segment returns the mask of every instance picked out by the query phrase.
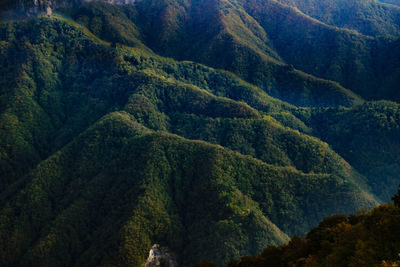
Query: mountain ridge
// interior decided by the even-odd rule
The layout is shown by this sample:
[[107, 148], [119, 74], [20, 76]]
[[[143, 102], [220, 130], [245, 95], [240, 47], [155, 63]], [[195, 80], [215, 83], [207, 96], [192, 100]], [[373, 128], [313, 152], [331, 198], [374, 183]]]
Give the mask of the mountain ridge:
[[[303, 234], [325, 217], [337, 213], [351, 213], [372, 207], [389, 199], [398, 184], [400, 119], [400, 104], [389, 101], [365, 101], [338, 83], [309, 75], [284, 62], [277, 46], [277, 37], [270, 35], [261, 22], [242, 9], [241, 2], [205, 0], [194, 4], [171, 2], [146, 1], [126, 6], [91, 3], [65, 10], [64, 14], [38, 15], [0, 22], [0, 265], [94, 265], [127, 264], [139, 266], [145, 262], [149, 251], [155, 243], [165, 246], [178, 255], [178, 262], [185, 264], [210, 261], [223, 265], [240, 256], [259, 253], [266, 245], [280, 245], [296, 234]], [[199, 34], [200, 41], [191, 43], [192, 48], [181, 55], [178, 49], [191, 44], [172, 47]], [[218, 23], [219, 27], [208, 31], [208, 20]], [[166, 41], [165, 46], [152, 44], [159, 38]], [[199, 13], [205, 7], [209, 8], [207, 16]], [[273, 87], [282, 99], [274, 98]]]

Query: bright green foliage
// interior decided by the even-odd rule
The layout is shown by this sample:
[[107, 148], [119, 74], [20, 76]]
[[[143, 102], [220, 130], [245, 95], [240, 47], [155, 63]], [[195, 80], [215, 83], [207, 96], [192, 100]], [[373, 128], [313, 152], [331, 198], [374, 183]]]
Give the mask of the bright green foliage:
[[91, 3], [76, 10], [72, 15], [76, 20], [76, 21], [90, 30], [94, 34], [102, 39], [105, 39], [113, 43], [118, 43], [128, 45], [132, 47], [138, 47], [143, 49], [147, 49], [141, 42], [142, 37], [138, 28], [132, 21], [136, 16], [136, 10], [131, 6], [126, 6], [122, 9], [115, 6], [109, 5], [95, 4]]

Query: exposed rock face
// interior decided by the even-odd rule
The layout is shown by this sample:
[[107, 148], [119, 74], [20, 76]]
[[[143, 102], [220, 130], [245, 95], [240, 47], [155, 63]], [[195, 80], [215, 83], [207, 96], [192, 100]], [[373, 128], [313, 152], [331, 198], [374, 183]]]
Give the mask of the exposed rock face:
[[72, 4], [73, 1], [66, 1], [46, 0], [18, 0], [17, 3], [17, 8], [22, 10], [28, 14], [29, 15], [31, 15], [36, 14], [40, 12], [44, 12], [48, 15], [51, 15], [56, 7], [64, 6], [68, 6]]
[[149, 256], [145, 264], [145, 267], [176, 267], [178, 266], [176, 256], [174, 253], [170, 252], [168, 248], [166, 247], [161, 247], [160, 245], [156, 244], [150, 249]]

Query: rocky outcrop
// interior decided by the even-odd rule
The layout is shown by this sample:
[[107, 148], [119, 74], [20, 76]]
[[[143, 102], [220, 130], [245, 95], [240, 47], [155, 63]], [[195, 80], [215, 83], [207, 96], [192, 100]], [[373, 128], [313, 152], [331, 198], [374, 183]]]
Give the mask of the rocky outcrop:
[[16, 4], [17, 6], [16, 7], [24, 12], [29, 15], [33, 15], [42, 12], [44, 12], [50, 15], [52, 14], [54, 9], [60, 7], [66, 7], [70, 6], [76, 2], [74, 1], [68, 1], [48, 0], [17, 0]]
[[150, 249], [149, 256], [145, 264], [145, 267], [176, 267], [178, 266], [177, 262], [176, 255], [170, 251], [167, 247], [161, 247], [160, 245], [156, 244]]

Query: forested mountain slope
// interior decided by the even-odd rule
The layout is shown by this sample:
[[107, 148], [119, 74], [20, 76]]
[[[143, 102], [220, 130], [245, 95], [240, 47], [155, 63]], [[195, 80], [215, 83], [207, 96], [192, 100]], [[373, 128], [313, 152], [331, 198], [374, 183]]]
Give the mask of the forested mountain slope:
[[[349, 105], [360, 102], [359, 97], [335, 83], [313, 77], [287, 66], [280, 59], [271, 46], [271, 43], [263, 29], [246, 12], [227, 1], [220, 1], [209, 0], [205, 1], [184, 2], [144, 1], [140, 2], [133, 8], [124, 8], [103, 6], [96, 4], [89, 5], [76, 11], [72, 16], [92, 31], [98, 33], [103, 39], [115, 41], [130, 45], [136, 45], [137, 36], [132, 36], [132, 31], [124, 30], [137, 27], [142, 34], [140, 41], [157, 53], [178, 59], [193, 60], [207, 65], [232, 71], [248, 81], [258, 85], [270, 94], [295, 104], [304, 106], [317, 105], [326, 106], [342, 104]], [[115, 18], [126, 18], [123, 22], [116, 25], [108, 23], [109, 19], [114, 22]], [[122, 38], [115, 38], [116, 33], [121, 33]]]
[[[136, 5], [121, 8], [117, 6], [112, 8], [94, 4], [89, 5], [74, 12], [72, 16], [94, 32], [98, 32], [103, 38], [135, 46], [139, 40], [155, 52], [178, 59], [194, 60], [214, 67], [230, 70], [246, 80], [257, 85], [272, 95], [294, 104], [303, 106], [328, 105], [337, 104], [339, 100], [348, 105], [357, 102], [354, 95], [340, 86], [345, 87], [368, 99], [388, 99], [399, 100], [398, 90], [398, 48], [395, 44], [398, 35], [394, 29], [388, 34], [372, 37], [344, 28], [333, 27], [302, 13], [299, 9], [273, 1], [244, 0], [240, 1], [207, 0], [199, 1], [147, 1], [139, 1]], [[133, 35], [131, 28], [137, 29], [141, 36]], [[340, 85], [319, 79], [314, 77], [337, 81]], [[387, 7], [397, 14], [397, 8], [393, 6]], [[378, 17], [382, 20], [388, 18], [380, 13]], [[316, 102], [315, 94], [321, 98]], [[118, 20], [118, 24], [109, 22]]]
[[[246, 80], [257, 85], [272, 95], [294, 104], [303, 106], [328, 105], [337, 105], [340, 101], [347, 105], [358, 102], [357, 97], [343, 87], [347, 88], [367, 99], [383, 99], [399, 100], [398, 87], [398, 48], [396, 44], [400, 20], [398, 7], [373, 1], [346, 0], [332, 3], [321, 1], [286, 2], [250, 0], [154, 1], [137, 1], [134, 5], [102, 5], [98, 3], [90, 3], [82, 7], [73, 9], [62, 1], [43, 1], [55, 6], [57, 2], [61, 9], [73, 17], [103, 39], [143, 47], [143, 44], [158, 53], [178, 59], [193, 60], [210, 66], [230, 70]], [[343, 26], [329, 20], [346, 21], [346, 17], [354, 20]], [[381, 29], [379, 33], [370, 33], [362, 27]], [[315, 17], [308, 13], [326, 14], [327, 19]], [[354, 6], [355, 11], [350, 8], [342, 8], [346, 5]], [[318, 78], [336, 81], [341, 85], [324, 80]], [[315, 100], [317, 94], [321, 99]]]
[[[113, 113], [98, 122], [61, 150], [40, 164], [18, 185], [21, 189], [3, 193], [9, 197], [1, 212], [3, 265], [25, 264], [58, 265], [62, 262], [71, 265], [75, 264], [104, 265], [108, 263], [140, 265], [144, 261], [152, 244], [162, 243], [181, 255], [181, 262], [191, 263], [202, 260], [211, 260], [222, 263], [246, 253], [255, 253], [267, 244], [279, 244], [288, 238], [278, 227], [295, 230], [303, 225], [307, 228], [317, 220], [333, 211], [348, 211], [373, 204], [373, 200], [359, 190], [350, 182], [333, 175], [321, 174], [304, 174], [294, 169], [267, 165], [251, 157], [246, 157], [219, 147], [196, 141], [189, 141], [164, 133], [155, 133], [132, 121], [127, 113]], [[315, 205], [315, 199], [323, 199], [326, 206]], [[305, 215], [312, 211], [315, 218]], [[270, 222], [270, 217], [277, 225]]]
[[400, 262], [398, 253], [399, 241], [397, 237], [400, 233], [398, 227], [400, 215], [399, 199], [400, 195], [398, 193], [394, 198], [394, 205], [391, 203], [382, 205], [367, 212], [362, 212], [348, 216], [344, 215], [336, 215], [325, 218], [318, 226], [314, 228], [303, 238], [294, 236], [289, 243], [281, 246], [271, 246], [267, 248], [259, 255], [252, 257], [244, 257], [239, 261], [232, 261], [228, 266], [232, 267], [237, 266], [286, 266], [290, 265], [311, 266], [398, 266]]
[[[270, 33], [267, 26], [247, 9], [250, 1], [158, 1], [144, 0], [129, 6], [92, 3], [75, 6], [59, 5], [59, 15], [31, 14], [0, 23], [0, 265], [52, 266], [71, 265], [142, 265], [154, 243], [160, 243], [178, 255], [180, 264], [210, 261], [225, 265], [232, 258], [258, 253], [267, 245], [279, 245], [295, 234], [303, 234], [325, 217], [337, 213], [349, 213], [372, 207], [392, 196], [399, 181], [400, 129], [400, 104], [388, 101], [368, 102], [337, 83], [307, 74], [288, 64], [275, 36]], [[297, 13], [311, 23], [339, 35], [346, 34], [375, 42], [374, 38], [336, 29]], [[277, 3], [267, 3], [275, 15], [294, 8]], [[387, 94], [392, 93], [398, 76], [390, 71], [391, 81]], [[386, 68], [394, 71], [397, 66], [393, 58], [392, 64]], [[291, 103], [271, 97], [269, 93]]]
[[398, 176], [400, 158], [399, 141], [400, 130], [399, 125], [400, 119], [399, 115], [400, 105], [396, 103], [384, 101], [365, 103], [360, 106], [350, 109], [327, 109], [323, 111], [318, 111], [312, 117], [311, 123], [316, 130], [316, 134], [323, 140], [327, 142], [354, 167], [360, 172], [366, 176], [371, 187], [375, 188], [375, 193], [383, 199], [389, 200], [390, 194], [388, 188], [393, 188], [399, 183]]
[[382, 99], [380, 98], [399, 100], [398, 91], [398, 51], [397, 38], [388, 37], [374, 38], [363, 35], [356, 32], [329, 26], [321, 22], [306, 16], [297, 9], [285, 6], [281, 6], [275, 3], [267, 4], [263, 1], [250, 0], [246, 2], [245, 8], [264, 28], [272, 40], [278, 53], [286, 62], [290, 62], [297, 68], [317, 76], [336, 81], [348, 88], [368, 99]]
[[345, 28], [359, 32], [363, 34], [372, 36], [387, 35], [399, 36], [400, 32], [400, 9], [395, 7], [384, 4], [384, 2], [389, 3], [394, 3], [397, 1], [353, 0], [339, 0], [335, 1], [323, 0], [279, 0], [279, 2], [298, 8], [302, 12], [314, 18], [327, 24], [341, 28]]

